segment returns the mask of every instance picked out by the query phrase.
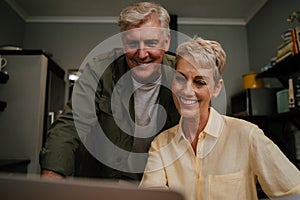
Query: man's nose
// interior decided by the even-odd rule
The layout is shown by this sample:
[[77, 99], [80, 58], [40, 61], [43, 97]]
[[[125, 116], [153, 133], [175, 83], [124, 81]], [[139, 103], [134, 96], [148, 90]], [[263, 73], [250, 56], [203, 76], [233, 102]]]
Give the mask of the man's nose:
[[140, 59], [142, 59], [148, 56], [148, 51], [143, 44], [140, 44], [138, 49], [137, 52]]

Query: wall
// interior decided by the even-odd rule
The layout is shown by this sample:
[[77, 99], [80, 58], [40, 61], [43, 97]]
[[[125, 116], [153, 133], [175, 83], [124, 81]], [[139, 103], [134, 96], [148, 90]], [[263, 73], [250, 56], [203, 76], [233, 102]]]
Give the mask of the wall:
[[[207, 25], [178, 25], [178, 31], [191, 36], [197, 34], [205, 38], [214, 39], [218, 41], [222, 44], [228, 55], [227, 68], [223, 76], [227, 94], [228, 106], [230, 103], [230, 96], [242, 89], [242, 75], [250, 71], [260, 71], [260, 68], [270, 61], [268, 60], [276, 55], [276, 48], [281, 42], [281, 35], [286, 29], [300, 23], [289, 24], [285, 21], [291, 12], [300, 7], [300, 1], [290, 0], [283, 1], [279, 0], [269, 0], [265, 5], [246, 26], [229, 26]], [[25, 23], [4, 1], [0, 1], [0, 23], [1, 27], [0, 38], [0, 45], [10, 44], [22, 46], [25, 48], [42, 49], [52, 54], [55, 61], [61, 66], [66, 69], [71, 69], [78, 68], [85, 57], [95, 46], [104, 40], [118, 32], [118, 28], [116, 24], [76, 23]], [[230, 106], [228, 110], [230, 113]]]
[[66, 69], [78, 69], [80, 66], [83, 60], [92, 49], [101, 42], [106, 39], [118, 33], [118, 28], [116, 24], [77, 23], [27, 23], [26, 28], [24, 39], [24, 47], [31, 49], [43, 49], [49, 53], [53, 54], [53, 59], [62, 67]]
[[[12, 27], [19, 27], [20, 31], [11, 35], [18, 40], [15, 44], [20, 44], [27, 49], [42, 49], [53, 55], [53, 59], [64, 69], [77, 69], [81, 64], [86, 55], [97, 45], [108, 38], [118, 33], [118, 28], [116, 23], [29, 23], [24, 24], [9, 7], [6, 4], [4, 7], [6, 11], [5, 15], [8, 16], [14, 15]], [[231, 113], [230, 104], [230, 97], [234, 94], [242, 90], [242, 75], [249, 72], [251, 68], [249, 62], [248, 44], [250, 44], [252, 49], [254, 44], [247, 39], [247, 34], [255, 32], [257, 25], [253, 22], [261, 20], [255, 19], [252, 23], [249, 28], [245, 26], [231, 25], [194, 25], [178, 24], [178, 31], [183, 33], [192, 37], [196, 34], [205, 38], [219, 41], [223, 46], [227, 54], [227, 66], [223, 76], [227, 97], [227, 113]], [[258, 57], [252, 54], [252, 60]], [[251, 34], [252, 38], [258, 35]], [[5, 41], [10, 41], [8, 37]]]
[[25, 23], [9, 6], [6, 2], [2, 1], [0, 1], [0, 25], [1, 29], [0, 34], [0, 46], [9, 45], [19, 46], [23, 46], [24, 35], [25, 27]]
[[260, 68], [269, 62], [270, 58], [276, 56], [277, 51], [276, 49], [278, 45], [282, 43], [281, 34], [289, 28], [300, 24], [295, 20], [293, 24], [287, 23], [286, 20], [293, 11], [300, 10], [300, 1], [294, 0], [269, 0], [265, 5], [255, 16], [247, 25], [247, 31], [249, 50], [250, 70], [255, 71], [260, 71]]
[[[28, 23], [26, 27], [24, 47], [29, 48], [41, 48], [53, 54], [53, 59], [60, 65], [66, 69], [71, 69], [78, 68], [87, 54], [97, 45], [104, 40], [118, 33], [118, 29], [117, 24], [91, 24], [85, 23], [81, 24], [67, 23]], [[224, 74], [224, 80], [229, 103], [229, 97], [233, 94], [241, 90], [242, 74], [248, 73], [248, 54], [247, 47], [246, 30], [245, 26], [223, 26], [191, 25], [178, 25], [178, 31], [191, 37], [197, 34], [198, 35], [208, 39], [213, 39], [219, 41], [223, 46], [227, 53], [228, 57], [227, 68]], [[230, 111], [229, 106], [227, 111]]]
[[187, 34], [190, 36], [198, 35], [206, 39], [211, 39], [220, 42], [226, 52], [227, 56], [227, 61], [225, 70], [223, 76], [226, 91], [227, 99], [227, 113], [231, 113], [230, 102], [230, 97], [234, 94], [242, 90], [242, 75], [249, 72], [249, 66], [248, 51], [246, 30], [246, 26], [228, 26], [196, 25], [180, 25], [178, 29], [179, 31]]

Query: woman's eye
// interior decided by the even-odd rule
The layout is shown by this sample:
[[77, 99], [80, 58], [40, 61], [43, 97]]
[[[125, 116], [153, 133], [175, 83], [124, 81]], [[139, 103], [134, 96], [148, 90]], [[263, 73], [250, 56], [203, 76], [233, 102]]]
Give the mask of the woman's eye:
[[186, 82], [186, 79], [182, 76], [177, 76], [179, 75], [175, 76], [175, 80], [178, 82], [182, 83]]
[[206, 81], [202, 80], [198, 80], [193, 82], [198, 86], [202, 86], [207, 85]]

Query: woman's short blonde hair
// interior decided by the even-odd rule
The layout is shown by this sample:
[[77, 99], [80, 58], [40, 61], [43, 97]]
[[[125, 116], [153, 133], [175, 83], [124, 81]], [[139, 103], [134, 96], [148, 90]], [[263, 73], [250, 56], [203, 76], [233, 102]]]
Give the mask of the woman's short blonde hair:
[[212, 68], [216, 68], [215, 73], [215, 77], [214, 77], [216, 81], [220, 79], [225, 67], [226, 59], [226, 54], [222, 47], [218, 42], [211, 40], [207, 40], [203, 39], [200, 37], [195, 36], [194, 38], [187, 42], [185, 42], [179, 45], [176, 51], [177, 58], [175, 59], [177, 60], [185, 56], [191, 56], [198, 65], [202, 67]]
[[132, 25], [137, 26], [145, 22], [150, 14], [157, 14], [158, 17], [161, 25], [161, 28], [169, 29], [170, 17], [166, 9], [165, 9], [161, 6], [158, 4], [151, 2], [138, 2], [140, 3], [135, 3], [123, 9], [120, 14], [118, 21], [118, 26], [119, 24], [120, 31], [125, 31], [129, 25]]

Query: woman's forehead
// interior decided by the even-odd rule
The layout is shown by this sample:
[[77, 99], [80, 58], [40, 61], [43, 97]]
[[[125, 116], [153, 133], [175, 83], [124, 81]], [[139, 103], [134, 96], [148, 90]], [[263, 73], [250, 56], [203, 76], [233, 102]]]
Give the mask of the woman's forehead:
[[209, 71], [213, 71], [213, 68], [210, 63], [198, 61], [197, 63], [195, 60], [192, 56], [182, 56], [184, 57], [179, 57], [179, 59], [177, 59], [176, 65], [176, 69], [184, 67], [185, 68], [190, 68], [191, 71], [193, 69], [195, 71], [196, 71], [200, 73], [205, 71], [207, 73]]

